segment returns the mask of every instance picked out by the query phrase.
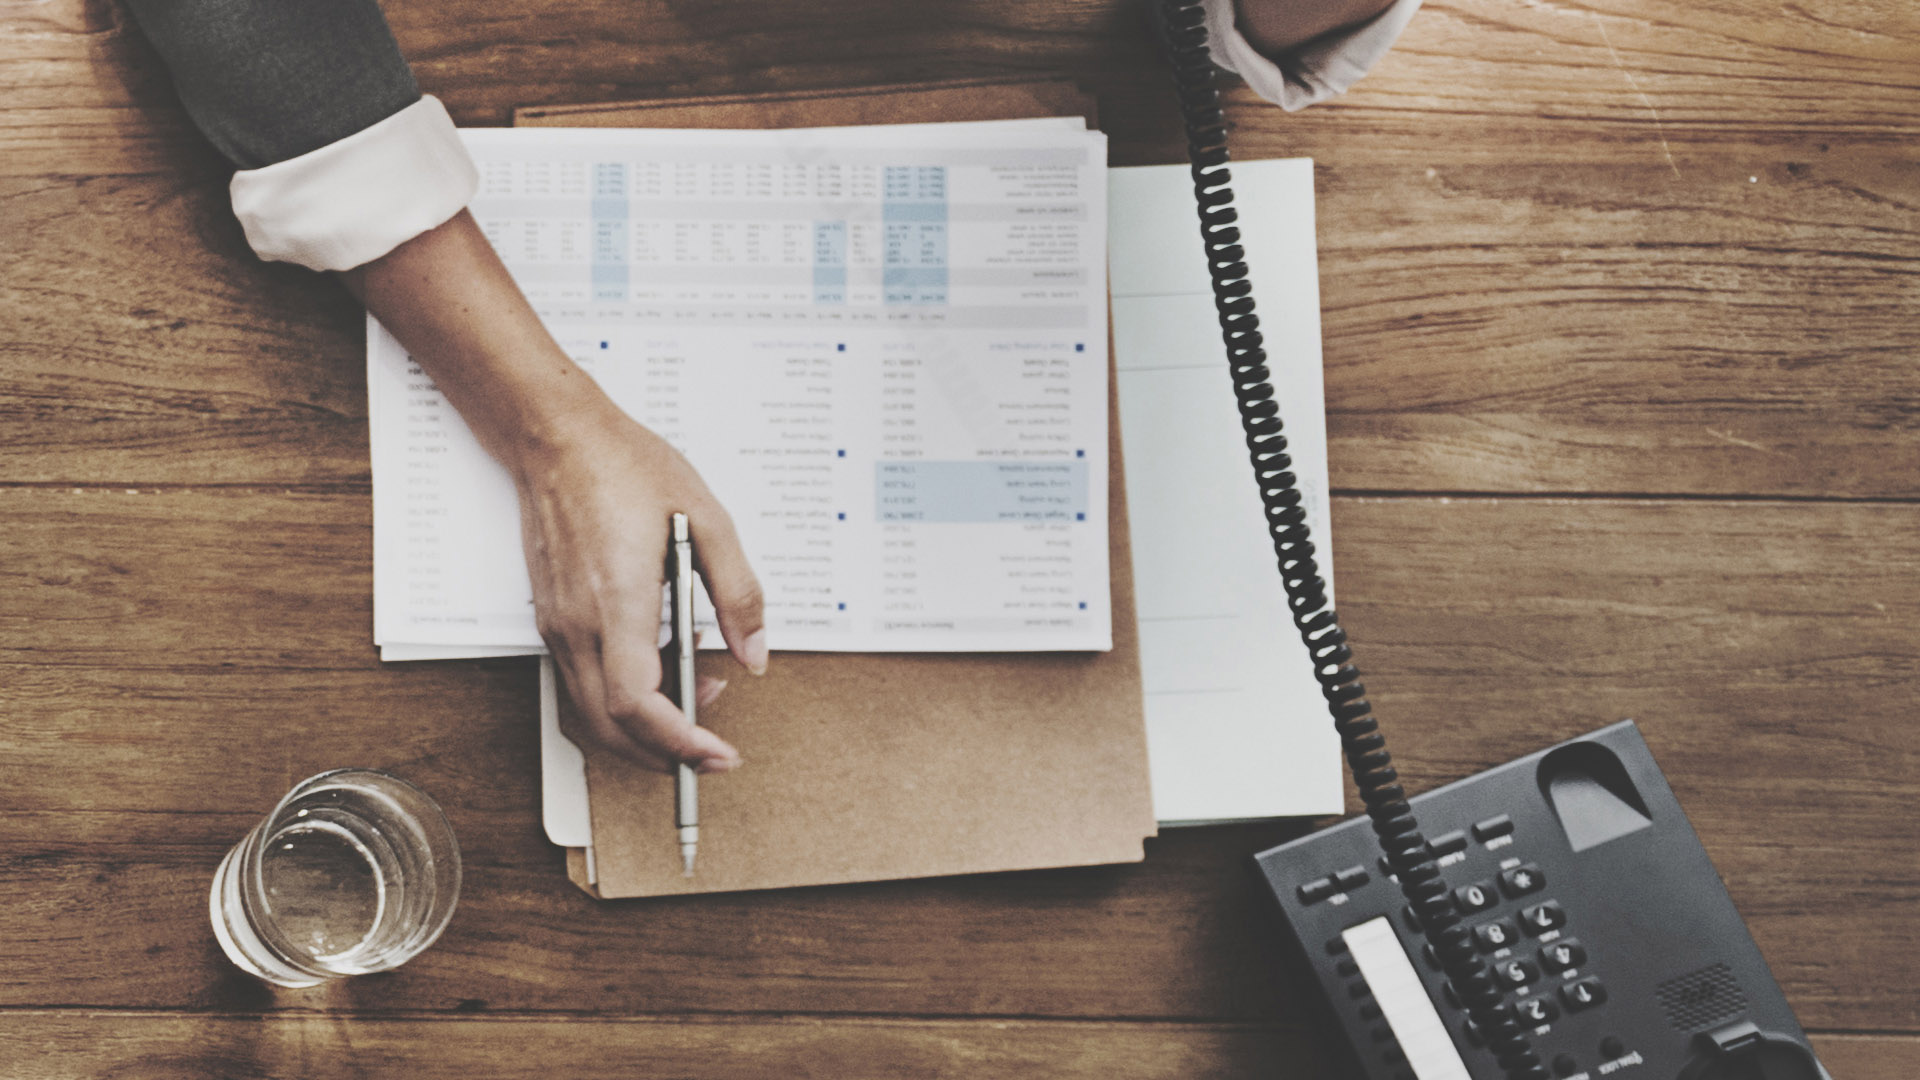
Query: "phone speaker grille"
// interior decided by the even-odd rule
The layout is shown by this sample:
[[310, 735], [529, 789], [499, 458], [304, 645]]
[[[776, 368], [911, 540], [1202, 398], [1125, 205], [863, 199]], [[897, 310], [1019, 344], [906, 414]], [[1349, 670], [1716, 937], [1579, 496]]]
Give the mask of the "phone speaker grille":
[[1748, 1002], [1727, 964], [1717, 963], [1688, 974], [1669, 979], [1657, 986], [1656, 993], [1671, 1025], [1680, 1031], [1692, 1031], [1712, 1025], [1741, 1013]]

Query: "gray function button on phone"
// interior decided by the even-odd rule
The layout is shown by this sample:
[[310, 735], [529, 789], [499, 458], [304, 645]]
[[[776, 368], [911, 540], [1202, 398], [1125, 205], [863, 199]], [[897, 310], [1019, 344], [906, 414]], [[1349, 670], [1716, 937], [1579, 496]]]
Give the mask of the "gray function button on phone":
[[1513, 832], [1514, 826], [1510, 816], [1502, 814], [1482, 821], [1472, 827], [1474, 838], [1482, 843]]

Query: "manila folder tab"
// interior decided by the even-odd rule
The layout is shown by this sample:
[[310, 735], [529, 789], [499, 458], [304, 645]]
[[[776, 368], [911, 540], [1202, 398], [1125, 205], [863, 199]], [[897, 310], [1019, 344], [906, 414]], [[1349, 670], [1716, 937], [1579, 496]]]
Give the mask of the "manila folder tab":
[[[1107, 653], [921, 654], [776, 653], [766, 676], [753, 679], [719, 653], [702, 655], [701, 667], [731, 682], [701, 719], [741, 748], [747, 763], [737, 772], [701, 780], [701, 837], [696, 874], [683, 878], [673, 818], [673, 780], [590, 749], [586, 754], [594, 849], [592, 882], [584, 851], [569, 850], [569, 877], [600, 898], [715, 892], [1139, 861], [1144, 838], [1157, 832], [1151, 801], [1124, 480], [1110, 356], [1109, 401], [1109, 523], [1113, 648]], [[515, 123], [530, 126], [688, 127], [783, 127], [1010, 119], [1093, 114], [1092, 98], [1068, 82], [965, 83], [686, 101], [521, 109]]]

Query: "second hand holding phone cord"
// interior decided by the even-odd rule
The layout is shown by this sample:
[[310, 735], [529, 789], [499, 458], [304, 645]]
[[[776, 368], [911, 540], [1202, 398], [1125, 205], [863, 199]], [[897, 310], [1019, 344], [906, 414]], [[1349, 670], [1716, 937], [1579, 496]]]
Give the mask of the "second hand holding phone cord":
[[1471, 933], [1455, 909], [1434, 856], [1416, 822], [1371, 711], [1346, 636], [1331, 608], [1317, 563], [1271, 384], [1233, 203], [1224, 117], [1215, 83], [1200, 0], [1159, 0], [1159, 23], [1179, 91], [1203, 242], [1238, 407], [1293, 621], [1307, 649], [1374, 832], [1441, 965], [1509, 1080], [1548, 1080], [1548, 1073], [1530, 1044], [1503, 989], [1475, 949]]

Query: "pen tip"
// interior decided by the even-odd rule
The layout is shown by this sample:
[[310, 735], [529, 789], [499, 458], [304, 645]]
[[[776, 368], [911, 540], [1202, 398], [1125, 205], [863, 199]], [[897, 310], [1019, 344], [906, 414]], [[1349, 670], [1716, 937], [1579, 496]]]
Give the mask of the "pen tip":
[[683, 877], [689, 878], [693, 876], [696, 853], [695, 849], [689, 846], [683, 849]]

